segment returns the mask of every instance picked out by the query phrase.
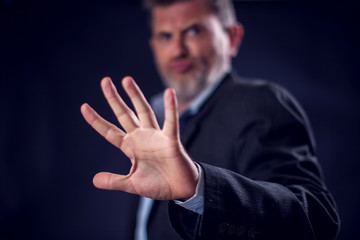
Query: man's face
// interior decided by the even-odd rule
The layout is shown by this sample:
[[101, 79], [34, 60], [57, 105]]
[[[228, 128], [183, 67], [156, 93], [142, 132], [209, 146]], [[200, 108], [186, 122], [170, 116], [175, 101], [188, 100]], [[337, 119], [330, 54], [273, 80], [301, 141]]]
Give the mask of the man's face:
[[206, 0], [194, 0], [175, 3], [169, 6], [161, 6], [153, 8], [152, 17], [152, 31], [151, 44], [158, 70], [166, 86], [174, 88], [180, 102], [189, 102], [205, 87], [210, 83], [220, 78], [230, 67], [230, 62], [231, 56], [229, 38], [227, 33], [222, 26], [217, 16], [212, 13], [206, 4]]

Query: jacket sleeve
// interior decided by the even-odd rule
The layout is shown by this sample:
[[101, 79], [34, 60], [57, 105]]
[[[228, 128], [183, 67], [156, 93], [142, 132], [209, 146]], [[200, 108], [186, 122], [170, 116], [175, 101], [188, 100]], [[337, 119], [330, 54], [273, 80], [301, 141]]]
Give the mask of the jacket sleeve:
[[[170, 203], [169, 208], [170, 219], [175, 230], [185, 239], [267, 239], [288, 240], [335, 239], [339, 226], [339, 219], [335, 204], [324, 183], [320, 168], [315, 155], [312, 135], [306, 116], [293, 98], [284, 90], [274, 86], [267, 89], [269, 96], [266, 108], [259, 107], [256, 118], [239, 136], [233, 143], [235, 151], [234, 166], [231, 170], [199, 162], [204, 170], [205, 181], [204, 198], [204, 215], [193, 214], [182, 208]], [[189, 227], [189, 223], [193, 224], [193, 228]]]

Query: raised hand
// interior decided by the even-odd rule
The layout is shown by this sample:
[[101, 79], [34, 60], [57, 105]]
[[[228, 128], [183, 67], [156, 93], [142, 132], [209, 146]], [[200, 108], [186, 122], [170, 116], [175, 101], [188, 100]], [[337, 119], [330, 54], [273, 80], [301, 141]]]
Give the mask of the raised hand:
[[194, 194], [198, 177], [198, 171], [196, 166], [184, 149], [180, 141], [179, 134], [179, 128], [177, 106], [174, 90], [170, 89], [166, 89], [164, 93], [165, 115], [165, 119], [163, 129], [160, 129], [156, 120], [154, 113], [139, 88], [131, 77], [125, 77], [122, 81], [122, 85], [133, 105], [137, 114], [134, 113], [124, 102], [118, 93], [110, 78], [105, 77], [101, 82], [101, 87], [104, 95], [122, 127], [124, 131], [104, 119], [99, 115], [86, 103], [81, 106], [81, 112], [86, 121], [100, 134], [123, 152], [130, 159], [132, 166], [128, 175], [121, 175], [112, 173], [102, 172], [95, 175], [93, 182], [95, 186], [102, 189], [115, 190], [119, 190], [159, 200], [171, 200], [178, 199], [185, 200], [189, 198]]

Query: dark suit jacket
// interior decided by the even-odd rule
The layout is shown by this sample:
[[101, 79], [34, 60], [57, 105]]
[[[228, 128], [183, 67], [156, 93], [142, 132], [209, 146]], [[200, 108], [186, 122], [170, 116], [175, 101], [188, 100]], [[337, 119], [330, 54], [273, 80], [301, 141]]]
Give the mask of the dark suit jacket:
[[205, 183], [204, 198], [204, 212], [202, 216], [182, 208], [170, 201], [156, 201], [149, 220], [149, 239], [179, 239], [179, 235], [185, 239], [274, 239], [278, 240], [315, 239], [333, 239], [338, 232], [339, 220], [334, 201], [325, 186], [315, 154], [313, 138], [309, 123], [302, 109], [290, 94], [277, 85], [262, 81], [253, 81], [241, 80], [230, 73], [202, 107], [198, 114], [187, 120], [186, 124], [181, 131], [181, 140], [193, 160], [199, 163], [204, 170]]

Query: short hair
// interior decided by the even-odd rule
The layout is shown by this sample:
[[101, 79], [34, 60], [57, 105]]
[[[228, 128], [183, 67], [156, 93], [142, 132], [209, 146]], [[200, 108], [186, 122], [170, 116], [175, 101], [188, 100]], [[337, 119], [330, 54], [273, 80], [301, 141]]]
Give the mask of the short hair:
[[[234, 25], [237, 23], [235, 10], [233, 5], [232, 0], [206, 0], [207, 4], [208, 3], [211, 10], [219, 19], [223, 27], [226, 28]], [[142, 0], [142, 2], [144, 9], [148, 11], [151, 17], [151, 13], [153, 9], [154, 8], [158, 6], [168, 6], [177, 2], [191, 1], [193, 0]]]

